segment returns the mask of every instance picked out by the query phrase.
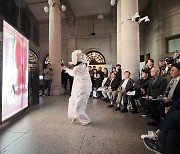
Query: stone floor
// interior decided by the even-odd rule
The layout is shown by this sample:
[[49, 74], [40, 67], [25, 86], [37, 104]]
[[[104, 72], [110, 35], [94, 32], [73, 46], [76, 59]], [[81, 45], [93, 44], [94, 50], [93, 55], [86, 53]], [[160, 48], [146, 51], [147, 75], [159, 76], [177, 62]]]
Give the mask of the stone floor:
[[155, 129], [146, 125], [146, 123], [149, 119], [141, 117], [141, 113], [137, 114], [127, 113], [121, 113], [118, 111], [116, 111], [112, 108], [107, 108], [107, 104], [102, 101], [90, 98], [87, 107], [87, 113], [93, 122], [87, 126], [83, 126], [79, 123], [75, 124], [71, 124], [71, 120], [67, 118], [68, 94], [63, 96], [40, 97], [40, 105], [34, 105], [29, 109], [27, 110], [25, 114], [18, 117], [18, 119], [7, 122], [0, 126], [0, 153], [17, 154], [89, 154], [149, 154], [151, 153], [144, 145], [140, 136], [148, 130]]

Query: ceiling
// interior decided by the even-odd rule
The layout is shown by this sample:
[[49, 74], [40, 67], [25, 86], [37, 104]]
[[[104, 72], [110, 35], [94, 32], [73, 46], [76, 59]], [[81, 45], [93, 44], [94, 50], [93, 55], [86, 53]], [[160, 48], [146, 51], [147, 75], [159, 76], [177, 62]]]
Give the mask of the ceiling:
[[75, 16], [77, 17], [86, 16], [90, 16], [100, 14], [109, 14], [111, 13], [111, 9], [110, 0], [68, 0], [69, 3], [72, 9]]
[[[110, 0], [62, 0], [62, 4], [63, 3], [67, 5], [68, 2], [68, 6], [67, 9], [71, 9], [75, 17], [90, 16], [100, 14], [111, 14], [112, 7], [110, 4]], [[48, 0], [25, 0], [25, 2], [28, 6], [38, 21], [47, 20], [48, 20], [49, 17], [47, 12], [46, 14], [44, 11], [44, 6], [48, 6]], [[147, 5], [150, 0], [139, 0], [139, 10], [142, 11]], [[64, 12], [61, 12], [61, 16], [62, 18], [66, 18], [68, 16], [67, 13], [68, 11]], [[115, 5], [114, 7], [116, 7]]]

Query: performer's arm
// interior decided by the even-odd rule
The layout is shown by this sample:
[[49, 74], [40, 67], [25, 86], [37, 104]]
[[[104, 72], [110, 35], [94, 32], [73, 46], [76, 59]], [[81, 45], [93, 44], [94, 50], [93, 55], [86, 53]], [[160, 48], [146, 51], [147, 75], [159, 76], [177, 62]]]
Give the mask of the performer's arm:
[[76, 72], [76, 68], [70, 69], [65, 66], [62, 66], [61, 69], [66, 71], [66, 73], [67, 73], [71, 76], [75, 76]]
[[71, 76], [75, 76], [76, 72], [76, 69], [75, 68], [71, 69], [67, 68], [65, 69], [67, 73]]

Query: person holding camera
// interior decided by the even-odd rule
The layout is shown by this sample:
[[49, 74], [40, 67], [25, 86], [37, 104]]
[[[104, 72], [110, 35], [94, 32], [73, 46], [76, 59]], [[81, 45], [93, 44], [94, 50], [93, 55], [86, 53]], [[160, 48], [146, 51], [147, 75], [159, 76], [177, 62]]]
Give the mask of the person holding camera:
[[44, 82], [43, 86], [42, 95], [40, 96], [44, 95], [45, 97], [45, 93], [44, 93], [47, 88], [48, 88], [48, 96], [50, 96], [51, 87], [53, 72], [53, 70], [50, 63], [48, 63], [47, 68], [48, 69], [44, 69]]

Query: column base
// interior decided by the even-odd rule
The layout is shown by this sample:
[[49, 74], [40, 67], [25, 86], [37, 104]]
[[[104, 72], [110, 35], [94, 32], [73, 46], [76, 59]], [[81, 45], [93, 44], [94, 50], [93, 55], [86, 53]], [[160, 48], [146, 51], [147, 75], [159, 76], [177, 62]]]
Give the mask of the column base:
[[64, 90], [63, 87], [59, 86], [52, 86], [51, 91], [51, 95], [56, 96], [58, 96], [64, 94]]

